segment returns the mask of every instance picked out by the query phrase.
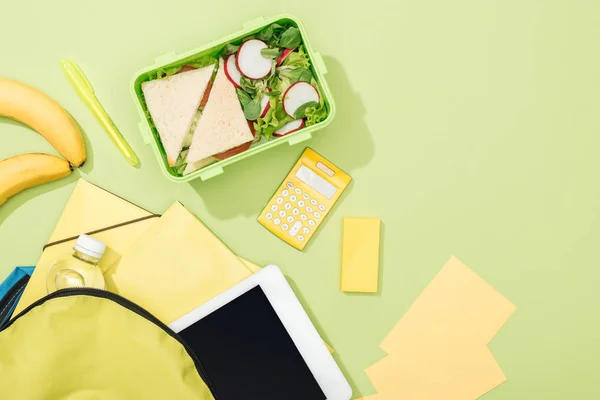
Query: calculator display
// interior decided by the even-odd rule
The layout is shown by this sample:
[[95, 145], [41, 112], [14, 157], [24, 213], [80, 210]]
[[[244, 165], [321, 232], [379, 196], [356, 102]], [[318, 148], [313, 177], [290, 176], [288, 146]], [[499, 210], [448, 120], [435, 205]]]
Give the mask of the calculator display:
[[337, 192], [337, 188], [328, 182], [320, 176], [310, 169], [303, 165], [301, 166], [296, 174], [296, 177], [309, 186], [328, 199], [332, 199], [336, 192]]

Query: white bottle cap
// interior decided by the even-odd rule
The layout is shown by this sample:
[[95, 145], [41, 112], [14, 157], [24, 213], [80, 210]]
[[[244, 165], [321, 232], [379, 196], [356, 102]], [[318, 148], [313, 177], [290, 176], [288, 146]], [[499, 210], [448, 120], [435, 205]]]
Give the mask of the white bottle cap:
[[84, 234], [85, 235], [80, 235], [78, 239], [74, 248], [77, 251], [94, 258], [99, 259], [102, 257], [106, 249], [106, 245], [102, 242], [94, 238]]

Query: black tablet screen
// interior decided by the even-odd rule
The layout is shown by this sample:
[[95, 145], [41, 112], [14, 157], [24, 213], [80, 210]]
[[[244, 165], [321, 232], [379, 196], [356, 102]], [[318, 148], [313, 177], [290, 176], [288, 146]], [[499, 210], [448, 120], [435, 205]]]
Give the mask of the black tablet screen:
[[181, 337], [190, 345], [204, 366], [211, 381], [216, 400], [326, 400], [325, 396], [263, 291], [258, 286], [180, 332]]

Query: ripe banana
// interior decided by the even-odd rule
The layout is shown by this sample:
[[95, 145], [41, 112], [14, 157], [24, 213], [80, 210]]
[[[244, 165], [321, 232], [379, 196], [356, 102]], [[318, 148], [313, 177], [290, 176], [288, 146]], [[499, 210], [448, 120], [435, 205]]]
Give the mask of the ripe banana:
[[18, 193], [26, 189], [45, 183], [51, 182], [70, 175], [72, 171], [72, 167], [66, 160], [47, 154], [24, 154], [0, 161], [0, 206], [9, 198]]
[[20, 82], [0, 77], [0, 115], [11, 118], [26, 124], [46, 138], [55, 148], [61, 154], [72, 164], [77, 167], [82, 166], [86, 159], [85, 143], [78, 126], [69, 114], [57, 103], [47, 95], [34, 88]]

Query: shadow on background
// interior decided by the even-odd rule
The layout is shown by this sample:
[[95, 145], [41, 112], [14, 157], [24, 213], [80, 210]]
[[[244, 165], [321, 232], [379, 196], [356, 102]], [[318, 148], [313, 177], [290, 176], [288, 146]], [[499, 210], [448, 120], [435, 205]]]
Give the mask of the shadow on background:
[[[48, 193], [52, 191], [75, 182], [80, 178], [80, 174], [75, 170], [72, 174], [57, 181], [33, 187], [15, 195], [13, 197], [9, 198], [7, 202], [0, 206], [0, 228], [4, 221], [16, 210], [29, 200], [45, 193]], [[25, 224], [34, 224], [36, 221], [24, 221]]]
[[364, 118], [366, 110], [359, 94], [353, 91], [350, 81], [341, 64], [335, 58], [326, 56], [325, 61], [328, 68], [326, 78], [337, 106], [337, 113], [331, 124], [322, 130], [314, 133], [314, 139], [295, 146], [284, 144], [241, 161], [225, 168], [224, 176], [219, 176], [204, 182], [198, 179], [190, 184], [203, 200], [209, 212], [218, 219], [230, 219], [239, 215], [258, 216], [306, 147], [311, 147], [340, 168], [351, 175], [353, 170], [368, 164], [374, 155], [374, 144]]
[[313, 144], [317, 152], [322, 151], [324, 157], [328, 158], [341, 169], [351, 175], [353, 170], [366, 165], [373, 159], [375, 152], [373, 140], [365, 119], [366, 113], [366, 108], [359, 93], [354, 91], [350, 80], [341, 63], [332, 56], [323, 56], [328, 72], [325, 76], [337, 106], [337, 113], [331, 124], [323, 131], [315, 134]]
[[337, 364], [352, 388], [353, 392], [353, 399], [362, 397], [362, 393], [360, 393], [347, 368], [343, 364], [335, 347], [335, 345], [330, 342], [327, 336], [321, 328], [315, 316], [310, 307], [303, 297], [299, 287], [296, 284], [289, 276], [285, 276], [287, 280], [304, 309], [323, 340], [335, 350], [333, 356]]
[[85, 144], [86, 148], [86, 161], [84, 165], [79, 169], [85, 174], [89, 174], [93, 169], [94, 164], [93, 149], [91, 142], [87, 133], [75, 118], [71, 116], [76, 123], [80, 130], [84, 139]]

